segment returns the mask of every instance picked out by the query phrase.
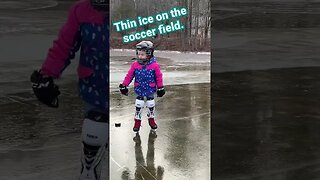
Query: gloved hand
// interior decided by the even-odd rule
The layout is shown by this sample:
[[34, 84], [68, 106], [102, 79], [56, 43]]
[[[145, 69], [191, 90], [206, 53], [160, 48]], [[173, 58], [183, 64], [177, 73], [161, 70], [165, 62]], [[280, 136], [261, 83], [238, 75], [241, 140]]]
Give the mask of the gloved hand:
[[32, 88], [35, 95], [39, 101], [45, 104], [50, 107], [55, 107], [56, 109], [59, 105], [58, 95], [60, 94], [59, 88], [55, 83], [54, 85], [53, 78], [51, 77], [46, 77], [43, 75], [38, 71], [34, 71], [31, 75], [30, 80], [32, 83]]
[[161, 96], [165, 95], [165, 91], [164, 87], [159, 87], [157, 90], [157, 96], [159, 97], [163, 97]]
[[128, 96], [128, 91], [127, 87], [122, 84], [119, 85], [119, 86], [121, 94]]

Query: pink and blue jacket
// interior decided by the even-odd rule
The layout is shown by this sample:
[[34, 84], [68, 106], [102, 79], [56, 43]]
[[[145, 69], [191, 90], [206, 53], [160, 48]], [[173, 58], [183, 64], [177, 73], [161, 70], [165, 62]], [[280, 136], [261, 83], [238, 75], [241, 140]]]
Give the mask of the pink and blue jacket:
[[46, 59], [41, 68], [41, 73], [55, 78], [59, 78], [65, 68], [70, 64], [70, 60], [74, 58], [76, 53], [80, 48], [80, 59], [78, 67], [79, 87], [80, 96], [89, 104], [108, 110], [109, 92], [109, 15], [104, 12], [96, 11], [91, 5], [89, 0], [81, 0], [74, 4], [70, 9], [67, 21], [60, 31], [57, 39], [53, 42], [53, 46], [50, 48]]
[[135, 93], [139, 96], [145, 97], [144, 96], [148, 97], [152, 96], [156, 92], [157, 88], [163, 87], [163, 82], [162, 73], [159, 65], [156, 61], [156, 57], [154, 57], [145, 65], [140, 64], [138, 61], [133, 62], [122, 84], [125, 86], [130, 86], [128, 85], [132, 82], [133, 78], [135, 79], [134, 86]]

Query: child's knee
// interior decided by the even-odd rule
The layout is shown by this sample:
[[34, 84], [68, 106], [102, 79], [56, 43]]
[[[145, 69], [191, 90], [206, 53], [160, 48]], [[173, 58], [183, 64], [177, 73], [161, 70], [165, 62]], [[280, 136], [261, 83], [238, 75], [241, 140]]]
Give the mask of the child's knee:
[[135, 106], [139, 108], [143, 108], [144, 106], [144, 102], [145, 104], [144, 100], [136, 99], [135, 104]]
[[155, 106], [155, 100], [153, 99], [151, 100], [147, 100], [146, 104], [148, 108], [151, 108]]

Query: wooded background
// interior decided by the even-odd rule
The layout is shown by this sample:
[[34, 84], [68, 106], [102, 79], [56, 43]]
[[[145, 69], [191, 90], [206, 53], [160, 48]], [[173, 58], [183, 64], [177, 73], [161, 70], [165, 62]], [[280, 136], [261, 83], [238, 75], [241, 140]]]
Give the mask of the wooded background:
[[[197, 51], [210, 51], [210, 29], [211, 21], [210, 0], [137, 0], [110, 0], [110, 6], [111, 12], [110, 12], [112, 23], [121, 20], [131, 19], [136, 21], [138, 16], [146, 17], [151, 15], [153, 16], [161, 12], [167, 12], [174, 7], [181, 8], [186, 8], [188, 12], [187, 16], [175, 18], [171, 18], [162, 22], [160, 22], [168, 25], [171, 21], [175, 22], [179, 18], [185, 29], [165, 34], [159, 35], [155, 38], [143, 39], [146, 40], [152, 40], [157, 48], [163, 50]], [[120, 32], [116, 32], [115, 27], [111, 25], [110, 36], [111, 48], [134, 48], [137, 41], [124, 44], [122, 41], [122, 36], [134, 32], [139, 32], [146, 29], [155, 28], [160, 24], [157, 22], [152, 24]]]

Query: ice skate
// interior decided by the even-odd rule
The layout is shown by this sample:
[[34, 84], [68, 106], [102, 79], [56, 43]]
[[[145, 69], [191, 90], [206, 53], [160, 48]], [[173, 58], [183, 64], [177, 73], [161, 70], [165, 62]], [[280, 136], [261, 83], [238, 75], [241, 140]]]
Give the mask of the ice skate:
[[102, 166], [106, 149], [108, 145], [109, 124], [107, 123], [108, 119], [107, 114], [95, 111], [88, 111], [85, 118], [83, 122], [82, 131], [82, 141], [83, 145], [81, 157], [81, 161], [82, 167], [81, 169], [80, 180], [100, 180]]
[[139, 132], [141, 124], [141, 120], [135, 119], [134, 118], [135, 123], [133, 129], [134, 132]]
[[151, 130], [156, 131], [157, 127], [157, 125], [154, 118], [149, 118], [148, 121], [149, 121], [149, 125], [151, 128]]
[[102, 163], [101, 163], [104, 156], [105, 151], [105, 147], [103, 147], [91, 146], [84, 143], [84, 144], [81, 161], [82, 162], [82, 166], [81, 173], [79, 180], [98, 180], [100, 179]]

